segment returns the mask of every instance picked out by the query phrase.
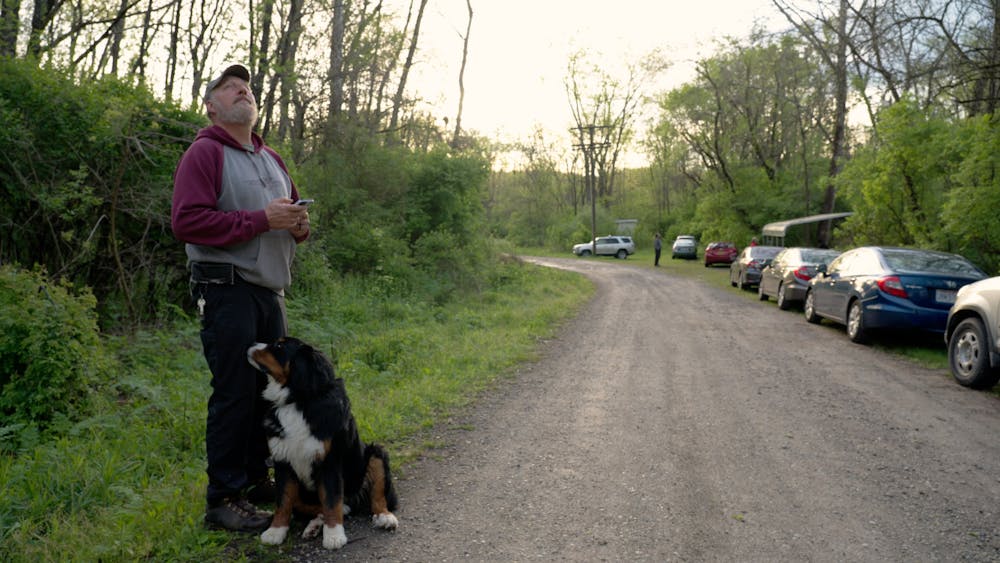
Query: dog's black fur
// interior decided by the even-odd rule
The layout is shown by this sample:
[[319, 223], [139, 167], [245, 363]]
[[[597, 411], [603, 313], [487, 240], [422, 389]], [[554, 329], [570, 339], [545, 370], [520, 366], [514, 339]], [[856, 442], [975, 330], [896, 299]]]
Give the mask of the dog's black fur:
[[387, 452], [380, 445], [363, 443], [358, 433], [343, 380], [335, 376], [333, 366], [324, 355], [299, 339], [285, 337], [269, 344], [256, 344], [248, 350], [248, 361], [268, 375], [269, 382], [263, 396], [272, 404], [265, 426], [275, 466], [275, 478], [278, 491], [275, 514], [270, 527], [260, 536], [264, 543], [279, 544], [285, 539], [293, 512], [316, 516], [303, 533], [304, 538], [317, 535], [322, 524], [324, 547], [336, 550], [347, 542], [343, 527], [343, 515], [351, 510], [371, 512], [374, 525], [393, 530], [399, 524], [393, 512], [397, 509], [398, 500], [392, 480]]

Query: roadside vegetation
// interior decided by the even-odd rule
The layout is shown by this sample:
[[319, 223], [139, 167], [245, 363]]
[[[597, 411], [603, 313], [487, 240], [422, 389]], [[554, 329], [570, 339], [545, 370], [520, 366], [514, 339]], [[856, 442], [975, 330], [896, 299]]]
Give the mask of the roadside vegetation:
[[[0, 559], [13, 562], [126, 560], [195, 561], [268, 557], [254, 535], [236, 535], [204, 529], [204, 423], [210, 376], [202, 356], [196, 319], [180, 319], [167, 327], [102, 338], [99, 345], [104, 371], [80, 375], [85, 381], [71, 392], [89, 401], [89, 414], [52, 421], [44, 434], [5, 436], [5, 451], [0, 458]], [[423, 432], [457, 412], [482, 391], [502, 381], [518, 363], [534, 358], [541, 340], [552, 335], [562, 320], [574, 314], [593, 290], [584, 278], [564, 272], [534, 267], [511, 260], [496, 268], [489, 287], [439, 306], [405, 296], [378, 295], [364, 279], [332, 282], [320, 292], [289, 298], [290, 331], [314, 344], [335, 359], [339, 376], [344, 377], [363, 439], [387, 444], [398, 470], [405, 473], [405, 462], [436, 445]], [[87, 352], [75, 350], [68, 357], [89, 357]]]

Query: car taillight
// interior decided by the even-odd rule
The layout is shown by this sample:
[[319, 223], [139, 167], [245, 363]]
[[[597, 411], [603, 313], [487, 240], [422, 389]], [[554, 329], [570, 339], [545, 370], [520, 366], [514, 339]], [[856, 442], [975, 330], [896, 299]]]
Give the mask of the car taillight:
[[888, 294], [902, 298], [909, 298], [900, 280], [897, 276], [888, 276], [877, 279], [877, 284], [880, 290]]
[[801, 266], [793, 272], [794, 277], [804, 281], [809, 281], [812, 277], [807, 266]]

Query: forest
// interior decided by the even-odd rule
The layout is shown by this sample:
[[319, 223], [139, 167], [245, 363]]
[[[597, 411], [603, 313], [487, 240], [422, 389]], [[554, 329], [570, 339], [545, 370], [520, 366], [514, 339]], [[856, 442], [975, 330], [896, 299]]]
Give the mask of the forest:
[[[817, 213], [851, 211], [849, 219], [796, 232], [789, 243], [845, 248], [865, 244], [925, 247], [961, 253], [990, 274], [1000, 271], [997, 101], [1000, 84], [1000, 5], [982, 0], [772, 1], [788, 23], [782, 32], [756, 30], [745, 37], [719, 39], [715, 52], [697, 61], [694, 79], [668, 91], [649, 91], [654, 77], [674, 64], [663, 51], [613, 67], [595, 64], [585, 49], [566, 64], [566, 126], [576, 134], [573, 150], [556, 146], [544, 131], [514, 142], [491, 139], [462, 126], [462, 103], [448, 125], [422, 112], [407, 77], [420, 59], [421, 25], [431, 0], [413, 0], [401, 11], [379, 0], [228, 2], [220, 0], [75, 1], [41, 0], [32, 4], [3, 0], [0, 16], [0, 263], [12, 285], [65, 286], [92, 314], [97, 331], [116, 334], [186, 318], [190, 314], [183, 249], [169, 231], [173, 167], [199, 128], [207, 125], [199, 95], [222, 61], [247, 61], [261, 112], [258, 130], [284, 157], [302, 194], [316, 199], [314, 224], [322, 225], [297, 259], [295, 293], [320, 293], [331, 279], [365, 279], [372, 290], [442, 304], [458, 293], [476, 293], [497, 279], [498, 257], [518, 247], [569, 253], [571, 245], [614, 230], [617, 219], [636, 219], [639, 245], [651, 244], [653, 232], [744, 244], [768, 222]], [[475, 41], [475, 1], [467, 0], [468, 18], [458, 59], [464, 72], [469, 43]], [[11, 368], [0, 381], [12, 381], [25, 364], [9, 338], [0, 348]], [[15, 311], [4, 316], [7, 333], [29, 320]], [[628, 153], [642, 154], [645, 164], [625, 164]], [[26, 299], [9, 289], [7, 302]], [[0, 403], [9, 415], [13, 399]]]

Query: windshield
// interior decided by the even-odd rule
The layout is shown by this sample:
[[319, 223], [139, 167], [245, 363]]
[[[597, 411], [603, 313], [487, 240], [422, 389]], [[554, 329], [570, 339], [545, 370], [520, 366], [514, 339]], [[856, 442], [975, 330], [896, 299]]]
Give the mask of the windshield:
[[802, 251], [802, 261], [806, 263], [821, 264], [827, 264], [839, 255], [839, 251], [823, 249], [807, 249]]
[[979, 277], [984, 275], [979, 269], [965, 259], [959, 256], [945, 253], [902, 250], [884, 250], [883, 255], [888, 266], [894, 271], [911, 273], [926, 272], [955, 274]]

